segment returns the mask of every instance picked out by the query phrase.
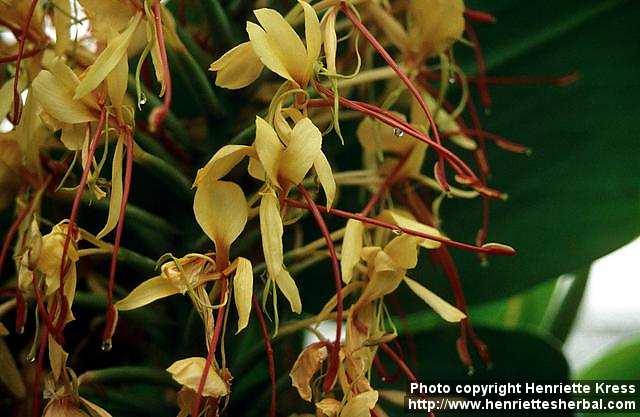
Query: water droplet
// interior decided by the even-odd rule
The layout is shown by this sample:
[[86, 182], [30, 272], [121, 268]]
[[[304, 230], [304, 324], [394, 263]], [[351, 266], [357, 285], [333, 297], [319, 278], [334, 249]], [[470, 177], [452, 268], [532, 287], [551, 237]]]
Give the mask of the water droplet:
[[35, 354], [28, 354], [26, 357], [26, 361], [29, 363], [34, 363], [36, 359], [36, 358]]
[[402, 137], [403, 136], [405, 132], [402, 129], [398, 128], [394, 128], [393, 130], [393, 134], [398, 137]]
[[17, 328], [16, 332], [19, 336], [20, 335], [24, 334], [25, 330], [25, 328], [26, 327], [22, 326], [18, 328]]
[[449, 85], [450, 84], [455, 84], [456, 82], [456, 78], [452, 76], [448, 78]]
[[392, 229], [392, 233], [393, 233], [398, 236], [402, 235], [403, 233], [403, 231], [399, 229]]
[[139, 107], [145, 105], [147, 101], [147, 98], [145, 94], [141, 94], [138, 101], [138, 105]]
[[105, 352], [108, 352], [112, 350], [112, 341], [110, 338], [103, 341], [101, 346], [101, 350]]

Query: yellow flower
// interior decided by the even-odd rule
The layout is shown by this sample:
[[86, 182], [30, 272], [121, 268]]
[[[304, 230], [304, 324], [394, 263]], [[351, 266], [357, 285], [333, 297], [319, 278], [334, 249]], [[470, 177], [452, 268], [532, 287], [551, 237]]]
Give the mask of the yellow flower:
[[[178, 383], [194, 391], [197, 391], [201, 380], [206, 363], [206, 359], [201, 357], [191, 357], [174, 362], [167, 370]], [[218, 398], [229, 394], [229, 386], [212, 366], [209, 370], [201, 395]]]
[[310, 384], [313, 377], [319, 370], [323, 363], [328, 357], [327, 347], [321, 342], [317, 342], [306, 347], [299, 355], [291, 370], [289, 375], [292, 381], [292, 385], [296, 388], [301, 398], [307, 401], [311, 401], [312, 395]]
[[308, 3], [298, 0], [304, 9], [306, 46], [295, 31], [282, 15], [275, 10], [266, 8], [255, 10], [254, 13], [260, 25], [248, 21], [246, 29], [250, 40], [233, 48], [212, 64], [210, 69], [217, 72], [216, 85], [226, 88], [235, 89], [244, 87], [250, 84], [258, 78], [264, 66], [301, 88], [305, 87], [313, 75], [315, 65], [318, 59], [322, 42], [319, 20], [313, 8]]

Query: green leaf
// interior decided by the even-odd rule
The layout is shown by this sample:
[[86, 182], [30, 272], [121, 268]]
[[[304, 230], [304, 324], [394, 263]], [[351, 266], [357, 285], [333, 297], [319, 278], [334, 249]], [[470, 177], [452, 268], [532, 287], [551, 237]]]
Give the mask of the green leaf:
[[[509, 244], [519, 251], [514, 258], [491, 258], [489, 266], [483, 269], [474, 255], [455, 253], [468, 300], [472, 303], [509, 296], [541, 282], [588, 265], [594, 260], [620, 247], [640, 234], [640, 143], [637, 139], [640, 133], [634, 112], [640, 91], [635, 68], [628, 64], [640, 57], [640, 27], [634, 23], [640, 18], [640, 9], [625, 2], [568, 1], [559, 3], [550, 1], [536, 2], [513, 1], [499, 3], [498, 24], [479, 27], [479, 36], [487, 53], [491, 75], [560, 75], [577, 69], [582, 77], [577, 83], [563, 88], [555, 86], [512, 86], [492, 87], [493, 106], [490, 115], [483, 118], [485, 129], [499, 133], [532, 147], [534, 153], [529, 157], [504, 153], [488, 143], [493, 176], [490, 184], [510, 194], [507, 202], [493, 202], [489, 240]], [[444, 226], [449, 235], [457, 239], [473, 241], [480, 219], [469, 214], [471, 209], [468, 202], [445, 201], [443, 205]], [[446, 280], [437, 280], [441, 291], [447, 287]]]
[[640, 363], [637, 359], [640, 354], [640, 338], [636, 337], [635, 339], [624, 341], [618, 344], [608, 351], [582, 371], [575, 376], [575, 379], [586, 380], [636, 380], [640, 379]]

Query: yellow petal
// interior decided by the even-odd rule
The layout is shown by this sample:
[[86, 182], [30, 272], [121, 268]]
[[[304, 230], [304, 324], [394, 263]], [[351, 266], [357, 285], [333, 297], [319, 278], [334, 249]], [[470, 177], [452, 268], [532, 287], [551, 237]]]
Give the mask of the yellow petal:
[[260, 216], [260, 228], [262, 239], [263, 250], [269, 276], [276, 284], [290, 303], [292, 311], [297, 313], [301, 313], [301, 302], [298, 289], [293, 279], [288, 272], [284, 269], [283, 260], [283, 246], [282, 242], [283, 226], [276, 194], [271, 191], [262, 196], [259, 212]]
[[210, 181], [218, 180], [224, 176], [246, 156], [252, 154], [252, 147], [245, 145], [226, 145], [217, 151], [204, 167], [198, 170], [193, 186], [197, 186], [207, 178]]
[[274, 129], [263, 119], [256, 115], [256, 124], [255, 149], [258, 157], [266, 173], [267, 177], [274, 185], [278, 186], [278, 168], [281, 163], [284, 149]]
[[47, 70], [42, 70], [36, 77], [32, 84], [32, 89], [35, 99], [39, 102], [43, 109], [53, 117], [63, 122], [72, 124], [98, 120], [95, 114], [81, 101], [74, 100], [72, 91], [67, 90], [63, 84]]
[[69, 0], [52, 0], [53, 18], [53, 23], [56, 34], [56, 40], [54, 48], [57, 55], [63, 55], [71, 44], [70, 31], [72, 14]]
[[409, 31], [410, 44], [415, 46], [419, 61], [427, 56], [435, 55], [445, 50], [461, 37], [464, 30], [464, 5], [463, 0], [410, 0], [409, 5], [409, 13], [413, 23]]
[[391, 42], [394, 45], [404, 53], [408, 43], [408, 36], [402, 25], [389, 13], [379, 5], [374, 2], [368, 4], [367, 10], [372, 18], [376, 23], [378, 27], [382, 29], [384, 33]]
[[[196, 357], [192, 357], [174, 362], [167, 370], [178, 383], [195, 391], [197, 391], [202, 377], [206, 362], [206, 358]], [[209, 369], [202, 393], [205, 396], [216, 397], [216, 398], [227, 395], [229, 391], [228, 386], [216, 371], [212, 365]]]
[[126, 297], [115, 304], [116, 308], [121, 311], [125, 311], [135, 309], [144, 306], [162, 298], [180, 293], [179, 288], [172, 284], [171, 281], [159, 276], [158, 276], [145, 281], [131, 291]]
[[[441, 236], [441, 233], [437, 229], [419, 222], [411, 218], [409, 214], [401, 213], [395, 210], [384, 210], [378, 218], [381, 220], [391, 223], [398, 226], [434, 236]], [[420, 239], [420, 246], [429, 249], [437, 248], [440, 246], [440, 242], [427, 239]]]
[[49, 342], [48, 349], [50, 364], [55, 381], [58, 381], [63, 370], [66, 365], [68, 354], [64, 350], [61, 345], [60, 346], [50, 334], [48, 337]]
[[85, 407], [89, 410], [92, 417], [112, 417], [111, 414], [96, 404], [80, 396], [80, 400]]
[[123, 57], [126, 57], [127, 49], [142, 17], [142, 13], [137, 13], [125, 31], [124, 31], [112, 39], [96, 60], [89, 68], [80, 84], [77, 88], [74, 97], [75, 99], [82, 98], [96, 89], [103, 80], [107, 77], [110, 72], [114, 70]]
[[307, 71], [311, 73], [320, 53], [322, 38], [318, 17], [314, 9], [310, 4], [303, 0], [297, 0], [302, 6], [304, 10], [305, 22], [305, 39], [306, 43], [308, 67]]
[[[307, 52], [301, 39], [281, 14], [272, 9], [263, 8], [254, 11], [254, 14], [265, 32], [267, 40], [271, 50], [275, 53], [279, 60], [287, 71], [300, 86], [304, 86], [309, 79], [309, 75], [307, 61]], [[260, 57], [260, 52], [256, 50], [256, 45], [254, 45], [254, 49]], [[264, 60], [265, 65], [269, 66]]]
[[205, 181], [198, 186], [194, 200], [194, 211], [197, 222], [210, 239], [214, 241], [217, 252], [226, 252], [232, 243], [240, 234], [243, 230], [248, 218], [248, 206], [242, 189], [236, 183], [223, 181]]
[[343, 281], [347, 284], [351, 281], [353, 274], [353, 269], [359, 262], [363, 244], [363, 239], [364, 227], [362, 223], [353, 219], [349, 219], [346, 225], [345, 234], [343, 240], [341, 256], [341, 273]]
[[337, 72], [336, 64], [337, 46], [337, 36], [335, 28], [336, 14], [336, 8], [332, 6], [325, 14], [322, 19], [323, 31], [323, 44], [327, 69], [330, 74], [336, 74]]
[[326, 346], [322, 343], [313, 343], [305, 348], [300, 354], [294, 364], [289, 374], [292, 381], [292, 386], [296, 388], [301, 398], [307, 401], [311, 401], [312, 395], [310, 384], [313, 377], [319, 370], [328, 355]]
[[370, 417], [370, 410], [374, 408], [378, 399], [378, 395], [377, 391], [373, 390], [358, 394], [347, 401], [340, 414], [340, 417]]
[[323, 416], [330, 417], [336, 417], [342, 407], [342, 403], [334, 398], [324, 398], [324, 399], [316, 403], [316, 407], [320, 412], [320, 416], [325, 417]]
[[[370, 118], [364, 118], [358, 126], [356, 133], [360, 143], [365, 150], [374, 151], [379, 151], [392, 152], [398, 154], [404, 154], [410, 150], [415, 146], [416, 142], [405, 137], [406, 135], [402, 137], [397, 136], [393, 128], [387, 125], [374, 120]], [[392, 113], [404, 121], [404, 115], [397, 113]]]
[[225, 53], [223, 56], [211, 64], [210, 70], [217, 71], [216, 81], [216, 85], [228, 89], [237, 89], [245, 87], [255, 81], [260, 75], [263, 68], [263, 64], [255, 53], [250, 42], [244, 42]]
[[61, 140], [67, 149], [74, 151], [81, 150], [85, 141], [87, 137], [87, 125], [83, 124], [64, 124], [62, 127]]
[[287, 80], [294, 81], [293, 77], [280, 59], [278, 54], [271, 44], [265, 31], [258, 25], [251, 22], [247, 22], [246, 30], [249, 36], [254, 53], [257, 55], [264, 65], [268, 67], [269, 69]]
[[336, 192], [336, 184], [333, 176], [331, 167], [324, 153], [320, 152], [313, 164], [315, 170], [319, 181], [325, 193], [328, 208], [332, 207]]
[[238, 329], [236, 333], [237, 334], [247, 326], [251, 310], [253, 291], [253, 275], [251, 262], [245, 258], [239, 257], [235, 275], [233, 282], [234, 298], [238, 315]]
[[96, 236], [99, 239], [101, 239], [115, 228], [120, 216], [120, 206], [122, 201], [123, 195], [122, 166], [123, 158], [124, 134], [121, 134], [116, 144], [112, 162], [112, 169], [111, 190], [109, 198], [109, 209], [107, 221], [104, 227]]
[[107, 75], [107, 84], [109, 97], [113, 106], [119, 111], [123, 104], [127, 87], [129, 67], [126, 54], [124, 54], [113, 70]]
[[399, 267], [405, 269], [413, 269], [417, 264], [418, 252], [417, 247], [421, 239], [410, 235], [404, 235], [398, 236], [393, 239], [385, 246], [384, 251], [394, 262]]
[[301, 183], [307, 173], [320, 153], [321, 153], [322, 134], [309, 118], [304, 118], [294, 126], [289, 144], [283, 153], [279, 171], [280, 175], [296, 185]]
[[[10, 392], [16, 397], [20, 399], [24, 398], [26, 394], [26, 388], [21, 374], [17, 367], [17, 365], [11, 352], [5, 340], [0, 336], [0, 369], [3, 369], [0, 373], [0, 382], [9, 389]], [[0, 325], [5, 330], [4, 326]], [[6, 336], [3, 333], [2, 336]]]
[[404, 277], [404, 280], [411, 290], [427, 304], [438, 314], [445, 320], [449, 322], [458, 322], [467, 317], [465, 314], [426, 288], [416, 281], [408, 277]]

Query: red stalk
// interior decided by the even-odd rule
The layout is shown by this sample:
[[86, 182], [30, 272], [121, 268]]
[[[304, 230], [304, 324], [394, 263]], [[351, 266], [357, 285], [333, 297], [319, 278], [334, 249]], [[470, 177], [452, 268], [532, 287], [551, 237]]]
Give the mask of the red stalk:
[[489, 13], [468, 8], [465, 8], [464, 15], [469, 19], [481, 23], [495, 23], [497, 18]]
[[27, 207], [24, 208], [19, 214], [15, 221], [13, 222], [3, 240], [3, 244], [2, 249], [0, 253], [0, 277], [2, 274], [3, 267], [7, 257], [10, 245], [19, 229], [20, 226], [31, 210], [33, 206], [34, 201], [32, 200]]
[[[374, 36], [362, 23], [345, 2], [341, 2], [341, 9], [344, 14], [363, 35], [373, 47], [394, 71], [409, 90], [417, 101], [425, 114], [433, 130], [436, 144], [440, 144], [441, 140], [439, 135], [437, 126], [430, 111], [418, 89], [408, 76], [403, 71], [391, 56], [377, 40]], [[441, 152], [438, 152], [439, 156], [439, 163], [438, 168], [440, 171], [438, 177], [442, 187], [446, 191], [450, 190], [444, 171], [444, 157]]]
[[[36, 279], [35, 272], [32, 272], [32, 283], [34, 290], [34, 296], [36, 300], [36, 304], [38, 312], [45, 323], [45, 326], [54, 338], [58, 344], [63, 345], [64, 341], [62, 334], [58, 334], [56, 331], [56, 327], [54, 323], [51, 315], [44, 304], [44, 298], [40, 290], [38, 283]], [[53, 302], [52, 307], [56, 307], [52, 310], [57, 310], [57, 302], [58, 298], [54, 298]], [[60, 316], [63, 317], [61, 321], [64, 322], [65, 314]]]
[[260, 304], [255, 296], [252, 297], [253, 308], [258, 319], [263, 339], [268, 360], [268, 367], [271, 386], [271, 400], [269, 412], [269, 417], [276, 417], [276, 376], [274, 354], [268, 330], [264, 316], [262, 312]]
[[336, 379], [339, 367], [339, 354], [341, 343], [343, 312], [342, 279], [338, 259], [330, 233], [322, 216], [318, 207], [307, 190], [302, 185], [298, 185], [298, 190], [303, 196], [307, 203], [306, 207], [310, 210], [326, 242], [331, 260], [334, 282], [336, 289], [336, 334], [334, 344], [331, 353], [331, 358], [328, 370], [324, 380], [323, 388], [324, 392], [330, 391], [334, 384]]
[[16, 61], [16, 63], [18, 59], [22, 59], [32, 57], [36, 55], [41, 52], [42, 52], [43, 48], [35, 48], [31, 50], [26, 52], [23, 52], [22, 56], [18, 53], [2, 57], [0, 57], [0, 63], [8, 63]]
[[479, 39], [474, 29], [470, 24], [466, 24], [465, 29], [473, 45], [474, 54], [478, 73], [477, 72], [476, 81], [482, 104], [484, 108], [490, 108], [492, 102], [486, 80], [486, 67]]
[[150, 130], [155, 131], [161, 127], [170, 109], [172, 98], [172, 86], [170, 70], [167, 55], [161, 15], [161, 7], [160, 0], [155, 0], [152, 6], [153, 10], [156, 35], [162, 64], [163, 74], [163, 80], [165, 84], [165, 92], [163, 100], [163, 105], [154, 109], [150, 117]]
[[[210, 369], [212, 365], [224, 322], [224, 318], [226, 305], [221, 305], [217, 312], [214, 332], [210, 341], [208, 353], [206, 359], [205, 366], [198, 387], [196, 394], [196, 399], [192, 408], [192, 416], [199, 416], [201, 405], [203, 399], [202, 394]], [[226, 277], [223, 277], [221, 283], [222, 287], [220, 297], [221, 303], [224, 299], [227, 290], [226, 285]]]
[[117, 260], [121, 244], [122, 235], [125, 221], [125, 213], [131, 187], [133, 166], [133, 145], [132, 134], [129, 130], [126, 135], [126, 145], [127, 149], [126, 156], [126, 166], [122, 198], [119, 210], [119, 215], [111, 258], [110, 267], [110, 272], [107, 295], [107, 311], [106, 315], [107, 319], [103, 335], [103, 346], [111, 346], [110, 340], [115, 330], [117, 313], [113, 304], [113, 293], [115, 284], [117, 265]]
[[[358, 214], [345, 211], [333, 208], [329, 209], [324, 206], [316, 205], [316, 207], [338, 217], [349, 219], [354, 219], [367, 224], [392, 230], [396, 230], [414, 236], [440, 242], [445, 245], [478, 253], [483, 253], [497, 255], [505, 255], [510, 256], [515, 255], [516, 251], [510, 248], [494, 247], [495, 246], [480, 247], [448, 239], [444, 237], [424, 233], [389, 223], [383, 221]], [[288, 198], [282, 199], [285, 203], [294, 207], [312, 210], [307, 204]]]
[[15, 125], [18, 125], [20, 121], [22, 112], [22, 102], [19, 89], [19, 82], [21, 66], [21, 62], [24, 57], [24, 50], [29, 29], [38, 0], [31, 0], [31, 3], [29, 7], [18, 45], [18, 51], [15, 62], [15, 70], [13, 88], [13, 111], [10, 117], [10, 121]]
[[390, 188], [397, 179], [402, 169], [405, 165], [411, 154], [411, 150], [404, 155], [396, 165], [393, 170], [385, 179], [375, 194], [373, 194], [368, 202], [363, 209], [360, 214], [364, 216], [368, 216], [371, 211], [379, 201], [382, 197], [385, 192]]
[[512, 141], [502, 136], [485, 130], [469, 129], [464, 128], [459, 131], [445, 132], [449, 136], [463, 134], [468, 136], [477, 137], [483, 136], [486, 139], [493, 141], [495, 145], [504, 150], [515, 153], [523, 154], [527, 154], [531, 152], [531, 148], [521, 144]]

